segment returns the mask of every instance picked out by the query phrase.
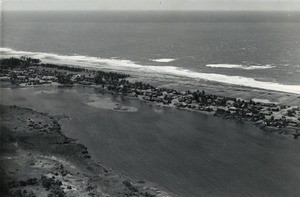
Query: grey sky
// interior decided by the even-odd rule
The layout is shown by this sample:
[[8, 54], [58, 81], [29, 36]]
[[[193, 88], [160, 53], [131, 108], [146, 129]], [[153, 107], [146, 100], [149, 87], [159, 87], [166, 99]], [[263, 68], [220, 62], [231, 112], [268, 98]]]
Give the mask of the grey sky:
[[2, 10], [300, 10], [300, 0], [2, 0]]

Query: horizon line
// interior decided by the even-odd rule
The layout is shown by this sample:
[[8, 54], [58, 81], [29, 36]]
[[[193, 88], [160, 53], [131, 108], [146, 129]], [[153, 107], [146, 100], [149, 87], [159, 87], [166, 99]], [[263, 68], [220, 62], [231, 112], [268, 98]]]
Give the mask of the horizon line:
[[112, 10], [105, 9], [101, 10], [85, 9], [77, 10], [65, 9], [67, 10], [59, 9], [53, 9], [55, 10], [48, 9], [50, 10], [44, 9], [39, 10], [33, 9], [23, 9], [25, 10], [17, 9], [0, 9], [0, 11], [46, 11], [50, 12], [55, 11], [116, 11], [135, 12], [159, 12], [163, 11], [168, 12], [193, 12], [204, 11], [211, 12], [209, 11], [217, 12], [215, 11], [230, 12], [239, 12], [243, 11], [252, 12], [300, 12], [300, 10], [274, 10], [268, 9], [264, 10], [258, 9], [260, 10], [256, 10], [248, 9], [250, 10], [242, 9], [227, 10], [225, 9], [218, 9], [212, 10], [214, 9], [208, 10], [209, 9], [189, 10], [148, 10], [125, 10], [121, 9], [117, 10], [110, 9]]

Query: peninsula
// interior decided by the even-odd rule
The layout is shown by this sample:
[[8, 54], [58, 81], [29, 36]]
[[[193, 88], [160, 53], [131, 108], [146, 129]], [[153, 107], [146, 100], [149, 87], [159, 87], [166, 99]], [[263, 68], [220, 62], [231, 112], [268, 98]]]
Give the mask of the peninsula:
[[209, 94], [204, 91], [197, 90], [193, 91], [188, 90], [180, 92], [174, 89], [162, 88], [156, 87], [146, 83], [140, 82], [130, 82], [127, 78], [131, 77], [126, 74], [102, 71], [64, 65], [49, 64], [41, 63], [40, 59], [35, 59], [27, 57], [15, 58], [1, 59], [0, 62], [1, 67], [0, 78], [1, 81], [10, 81], [12, 85], [19, 86], [54, 85], [83, 85], [100, 87], [105, 91], [117, 93], [155, 104], [160, 106], [173, 107], [180, 109], [186, 109], [211, 113], [215, 116], [226, 119], [233, 119], [239, 121], [249, 122], [257, 126], [263, 130], [289, 136], [297, 139], [300, 134], [300, 111], [299, 106], [286, 106], [274, 103], [255, 102], [255, 101]]

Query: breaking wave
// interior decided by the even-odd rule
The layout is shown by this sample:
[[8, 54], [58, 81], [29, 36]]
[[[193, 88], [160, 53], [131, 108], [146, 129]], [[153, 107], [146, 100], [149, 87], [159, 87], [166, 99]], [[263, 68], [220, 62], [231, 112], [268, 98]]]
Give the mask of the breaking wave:
[[242, 69], [249, 70], [264, 69], [268, 69], [273, 68], [276, 66], [266, 65], [259, 65], [261, 66], [255, 65], [249, 66], [234, 64], [209, 64], [205, 66], [208, 66], [206, 67], [221, 68], [233, 68]]
[[177, 60], [175, 59], [168, 58], [164, 58], [162, 59], [151, 59], [151, 61], [163, 63], [166, 63], [171, 62]]
[[209, 73], [204, 73], [193, 71], [186, 69], [173, 66], [164, 66], [142, 65], [129, 60], [111, 59], [107, 59], [103, 58], [86, 56], [74, 55], [60, 55], [52, 53], [31, 52], [21, 51], [17, 51], [12, 49], [6, 48], [0, 48], [0, 57], [12, 57], [29, 56], [35, 58], [41, 59], [45, 63], [52, 63], [77, 66], [96, 69], [100, 69], [110, 71], [116, 71], [139, 75], [143, 76], [144, 75], [158, 76], [163, 77], [167, 75], [175, 77], [181, 77], [195, 79], [199, 79], [223, 83], [249, 87], [270, 90], [285, 92], [290, 93], [300, 94], [300, 85], [288, 85], [272, 82], [259, 81], [253, 78], [246, 77], [240, 76], [230, 76], [221, 74]]

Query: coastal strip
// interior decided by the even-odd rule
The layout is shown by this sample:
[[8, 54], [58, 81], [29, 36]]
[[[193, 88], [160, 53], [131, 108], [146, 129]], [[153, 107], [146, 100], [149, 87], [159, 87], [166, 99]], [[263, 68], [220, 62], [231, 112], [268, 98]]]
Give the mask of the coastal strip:
[[226, 97], [218, 95], [209, 94], [204, 91], [197, 90], [193, 91], [188, 90], [179, 92], [175, 89], [165, 88], [159, 88], [149, 84], [141, 82], [131, 82], [127, 79], [130, 75], [119, 73], [99, 71], [63, 65], [49, 64], [41, 63], [40, 59], [35, 59], [27, 57], [11, 58], [0, 60], [1, 67], [0, 76], [0, 80], [9, 81], [12, 85], [21, 86], [48, 85], [71, 85], [78, 84], [90, 86], [95, 86], [101, 88], [105, 91], [118, 93], [144, 101], [154, 103], [161, 106], [172, 107], [180, 109], [185, 109], [208, 112], [220, 118], [249, 122], [257, 126], [263, 130], [289, 136], [296, 139], [300, 136], [300, 111], [299, 106], [286, 106], [281, 104], [257, 102], [253, 100], [246, 100], [230, 97]]
[[118, 174], [111, 170], [107, 169], [100, 164], [93, 161], [86, 147], [63, 135], [58, 117], [51, 116], [45, 113], [38, 112], [30, 109], [13, 106], [0, 105], [0, 115], [1, 119], [0, 124], [1, 143], [0, 156], [0, 190], [1, 196], [35, 197], [44, 196], [52, 197], [83, 196], [89, 196], [106, 197], [110, 196], [123, 197], [135, 196], [144, 197], [166, 197], [171, 195], [159, 190], [143, 181], [133, 181], [124, 175]]

